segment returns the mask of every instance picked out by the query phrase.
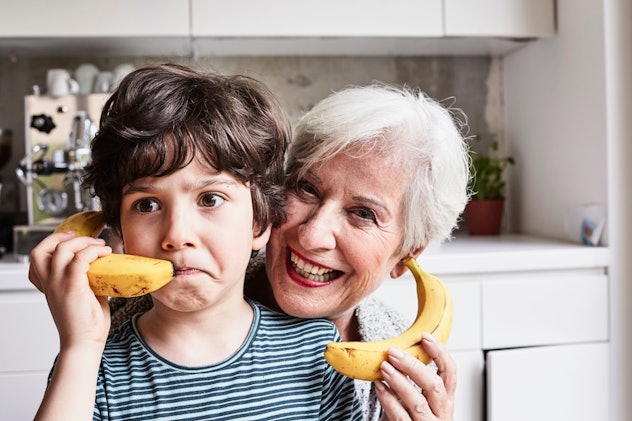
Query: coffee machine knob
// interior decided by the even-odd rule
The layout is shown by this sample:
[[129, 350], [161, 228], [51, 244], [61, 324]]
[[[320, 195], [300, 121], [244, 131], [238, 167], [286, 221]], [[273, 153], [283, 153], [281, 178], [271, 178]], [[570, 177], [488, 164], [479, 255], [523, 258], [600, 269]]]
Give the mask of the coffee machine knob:
[[56, 126], [53, 121], [52, 117], [44, 114], [37, 115], [33, 115], [31, 118], [31, 122], [30, 126], [42, 132], [46, 133], [50, 133]]

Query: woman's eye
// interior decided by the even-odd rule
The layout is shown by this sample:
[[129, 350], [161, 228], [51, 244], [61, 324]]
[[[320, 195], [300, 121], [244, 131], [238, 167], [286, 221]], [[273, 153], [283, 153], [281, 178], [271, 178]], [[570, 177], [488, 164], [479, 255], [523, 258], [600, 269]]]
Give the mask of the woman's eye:
[[298, 180], [296, 186], [297, 195], [302, 196], [308, 195], [309, 196], [317, 196], [317, 191], [315, 187], [309, 182], [305, 180]]
[[361, 209], [356, 209], [354, 212], [356, 216], [363, 220], [367, 220], [375, 222], [377, 221], [376, 213], [372, 210], [367, 208], [359, 208]]
[[214, 193], [206, 193], [201, 196], [200, 201], [200, 205], [204, 207], [208, 207], [210, 208], [217, 207], [224, 203], [225, 199], [218, 195]]
[[152, 199], [147, 198], [141, 199], [135, 202], [133, 207], [137, 212], [142, 214], [154, 212], [160, 209], [158, 202]]

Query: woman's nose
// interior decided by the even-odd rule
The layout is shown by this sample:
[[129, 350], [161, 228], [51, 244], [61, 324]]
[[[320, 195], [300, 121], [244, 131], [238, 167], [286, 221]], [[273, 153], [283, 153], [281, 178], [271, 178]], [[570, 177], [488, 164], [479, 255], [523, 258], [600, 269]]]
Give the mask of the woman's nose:
[[335, 211], [324, 206], [321, 206], [308, 216], [298, 227], [298, 240], [305, 249], [313, 250], [334, 249], [336, 246], [336, 236], [338, 229], [338, 224]]
[[188, 247], [195, 247], [195, 231], [193, 228], [194, 218], [188, 217], [186, 213], [181, 211], [171, 211], [164, 222], [164, 233], [161, 246], [165, 250], [177, 250]]

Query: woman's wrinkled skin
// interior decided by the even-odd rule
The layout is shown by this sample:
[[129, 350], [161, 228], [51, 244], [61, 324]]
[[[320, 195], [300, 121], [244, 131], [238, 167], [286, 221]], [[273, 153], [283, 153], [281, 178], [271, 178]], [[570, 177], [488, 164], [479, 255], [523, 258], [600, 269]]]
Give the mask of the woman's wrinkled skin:
[[[289, 192], [287, 206], [287, 220], [281, 227], [274, 229], [266, 251], [268, 276], [277, 305], [289, 314], [301, 317], [325, 317], [335, 322], [344, 340], [360, 340], [354, 311], [359, 302], [378, 288], [386, 278], [400, 276], [407, 270], [401, 259], [409, 255], [400, 252], [403, 236], [403, 197], [408, 176], [395, 166], [384, 166], [380, 156], [368, 156], [356, 157], [343, 153], [317, 166], [298, 182], [296, 190]], [[436, 372], [400, 350], [391, 350], [388, 362], [383, 363], [382, 372], [388, 387], [381, 382], [375, 382], [377, 393], [385, 412], [383, 419], [450, 420], [453, 414], [456, 373], [455, 365], [443, 344], [427, 334], [421, 343], [438, 366]], [[424, 391], [420, 393], [402, 373], [410, 373], [410, 379]], [[418, 249], [413, 255], [417, 257], [422, 250]], [[373, 168], [382, 168], [378, 173]]]

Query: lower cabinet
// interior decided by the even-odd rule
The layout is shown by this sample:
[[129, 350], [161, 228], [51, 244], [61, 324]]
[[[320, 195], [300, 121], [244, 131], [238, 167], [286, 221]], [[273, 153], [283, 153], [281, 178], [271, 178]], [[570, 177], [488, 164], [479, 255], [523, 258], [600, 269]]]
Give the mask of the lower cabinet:
[[472, 351], [452, 351], [451, 355], [455, 362], [457, 367], [457, 375], [458, 379], [455, 397], [455, 410], [453, 418], [454, 421], [478, 421], [483, 420], [485, 395], [484, 394], [484, 368], [485, 364], [483, 352], [480, 350]]
[[0, 332], [2, 332], [2, 345], [0, 349], [0, 397], [1, 419], [14, 421], [33, 419], [42, 398], [46, 385], [48, 374], [58, 350], [58, 335], [48, 308], [44, 295], [34, 289], [30, 291], [0, 291]]
[[494, 421], [574, 421], [579, 420], [592, 421], [609, 419], [609, 347], [607, 343], [594, 343], [496, 350], [487, 352], [487, 421]]
[[[605, 267], [590, 268], [459, 274], [431, 272], [444, 281], [451, 293], [454, 303], [454, 319], [452, 332], [447, 345], [457, 365], [457, 385], [454, 421], [561, 421], [592, 421], [609, 419], [609, 357], [608, 280]], [[411, 323], [418, 312], [415, 282], [411, 275], [407, 274], [399, 278], [387, 281], [375, 292], [375, 296], [402, 312]]]

